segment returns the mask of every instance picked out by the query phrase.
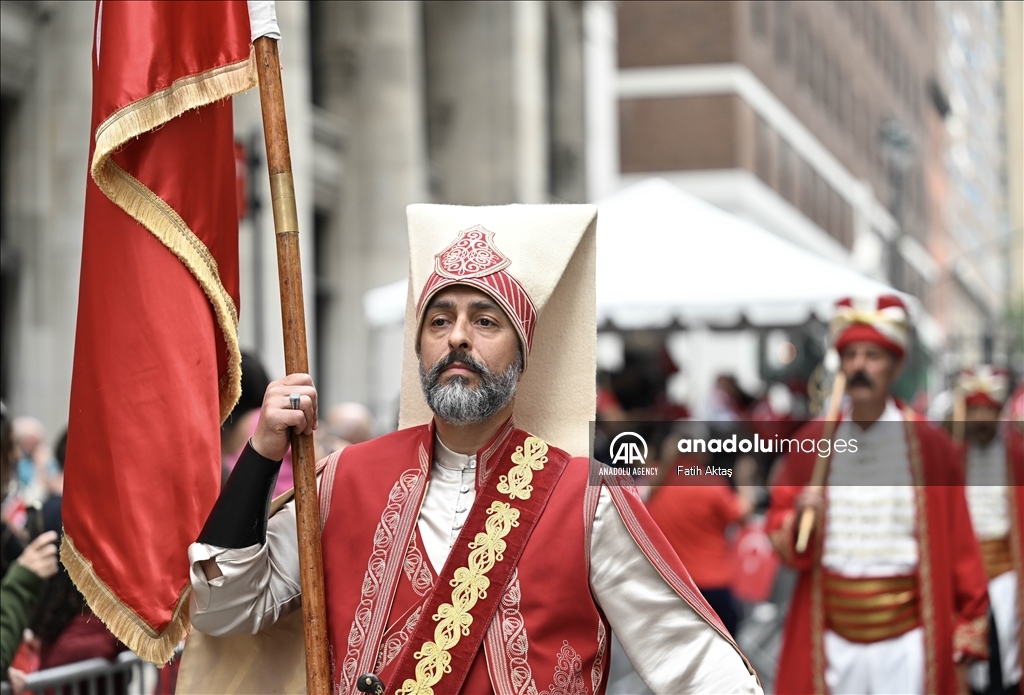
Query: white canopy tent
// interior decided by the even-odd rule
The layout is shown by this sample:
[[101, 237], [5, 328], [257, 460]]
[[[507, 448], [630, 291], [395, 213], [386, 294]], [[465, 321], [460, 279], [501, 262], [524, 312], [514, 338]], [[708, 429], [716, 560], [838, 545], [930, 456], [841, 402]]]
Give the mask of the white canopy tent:
[[[873, 296], [894, 292], [893, 288], [796, 246], [740, 218], [703, 201], [664, 180], [652, 178], [619, 191], [598, 204], [597, 310], [599, 326], [623, 329], [704, 326], [727, 328], [746, 322], [757, 327], [802, 325], [814, 316], [827, 322], [835, 302], [844, 296]], [[380, 327], [403, 322], [408, 284], [402, 280], [368, 291], [364, 297], [364, 313], [371, 326]], [[913, 298], [904, 296], [914, 312], [918, 308]]]
[[599, 325], [608, 323], [621, 329], [661, 327], [675, 323], [683, 325], [735, 326], [744, 319], [753, 326], [799, 326], [814, 316], [827, 322], [836, 301], [844, 296], [873, 296], [894, 292], [889, 287], [803, 249], [740, 218], [711, 205], [661, 179], [648, 179], [610, 196], [599, 205], [598, 250], [598, 303]]
[[[837, 299], [848, 296], [876, 296], [895, 292], [892, 288], [835, 262], [811, 253], [749, 222], [705, 202], [662, 179], [651, 178], [624, 189], [598, 203], [597, 308], [599, 329], [606, 331], [599, 341], [598, 360], [608, 369], [621, 357], [622, 343], [614, 332], [641, 329], [694, 329], [674, 333], [667, 346], [687, 374], [679, 389], [693, 404], [703, 403], [718, 372], [735, 373], [745, 388], [757, 388], [757, 334], [760, 330], [801, 326], [815, 318], [827, 323]], [[368, 291], [363, 298], [364, 315], [371, 327], [375, 402], [370, 406], [380, 415], [390, 413], [396, 408], [407, 281], [402, 280]], [[915, 298], [901, 294], [920, 328], [933, 326]], [[934, 348], [942, 339], [935, 329], [921, 336]], [[715, 329], [744, 328], [721, 334]]]

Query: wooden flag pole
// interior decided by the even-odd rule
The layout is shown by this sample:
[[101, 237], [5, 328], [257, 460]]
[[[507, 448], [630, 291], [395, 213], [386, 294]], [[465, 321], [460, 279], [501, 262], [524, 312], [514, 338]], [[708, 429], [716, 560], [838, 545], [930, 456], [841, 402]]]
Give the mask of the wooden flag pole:
[[[297, 217], [277, 41], [264, 36], [254, 42], [258, 74], [276, 238], [284, 340], [286, 373], [308, 373], [308, 365]], [[319, 512], [315, 471], [315, 456], [312, 437], [293, 433], [291, 437], [292, 462], [294, 471], [297, 527], [305, 643], [307, 692], [311, 695], [328, 695], [331, 691]]]
[[[842, 398], [846, 387], [846, 376], [844, 372], [838, 371], [835, 376], [822, 437], [831, 442], [837, 425]], [[815, 508], [806, 506], [801, 512], [798, 525], [798, 533], [795, 546], [796, 553], [803, 553], [807, 547], [811, 532], [815, 524]], [[828, 474], [830, 456], [821, 454], [819, 450], [810, 482], [810, 486], [820, 489], [824, 487]]]

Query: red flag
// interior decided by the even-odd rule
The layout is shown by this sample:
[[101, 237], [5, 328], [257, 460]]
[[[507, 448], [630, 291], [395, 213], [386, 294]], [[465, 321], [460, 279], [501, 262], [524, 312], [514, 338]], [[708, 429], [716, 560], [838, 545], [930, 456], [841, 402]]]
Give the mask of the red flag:
[[238, 226], [231, 96], [257, 84], [245, 1], [132, 2], [101, 0], [97, 3], [93, 61], [92, 150], [86, 200], [83, 251], [63, 505], [65, 535], [60, 556], [93, 610], [121, 640], [146, 660], [166, 663], [188, 628], [188, 544], [195, 539], [220, 490], [219, 424], [236, 402], [240, 387], [238, 339]]

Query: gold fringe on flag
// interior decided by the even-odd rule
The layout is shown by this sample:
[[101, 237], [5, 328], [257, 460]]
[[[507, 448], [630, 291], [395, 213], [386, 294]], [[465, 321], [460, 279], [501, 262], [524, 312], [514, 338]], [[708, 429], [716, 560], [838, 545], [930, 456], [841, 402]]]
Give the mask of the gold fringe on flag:
[[191, 628], [187, 608], [191, 587], [187, 583], [181, 590], [173, 611], [171, 621], [162, 633], [156, 631], [124, 604], [96, 574], [90, 561], [78, 551], [70, 537], [65, 535], [61, 541], [60, 558], [79, 591], [86, 597], [89, 606], [95, 615], [99, 617], [113, 634], [141, 658], [158, 665], [164, 665], [173, 657], [175, 649]]
[[113, 153], [129, 141], [191, 110], [204, 106], [257, 86], [255, 56], [251, 50], [248, 59], [177, 80], [170, 86], [119, 109], [96, 128], [96, 145], [91, 164], [91, 173], [95, 182], [108, 198], [146, 228], [181, 260], [197, 279], [212, 304], [229, 352], [227, 373], [220, 387], [220, 410], [222, 421], [230, 413], [240, 394], [240, 354], [237, 331], [237, 312], [229, 295], [221, 282], [215, 259], [176, 212], [146, 186], [118, 166], [111, 158]]
[[[95, 133], [96, 145], [90, 168], [93, 179], [106, 196], [159, 239], [193, 274], [211, 303], [228, 351], [227, 371], [219, 386], [219, 409], [222, 422], [229, 414], [240, 396], [241, 377], [237, 310], [229, 294], [222, 284], [215, 258], [175, 210], [140, 181], [117, 165], [111, 158], [113, 153], [129, 141], [185, 113], [257, 86], [255, 56], [251, 51], [248, 59], [177, 80], [171, 86], [121, 108], [100, 124]], [[172, 658], [176, 647], [191, 627], [186, 607], [191, 589], [189, 583], [182, 587], [169, 624], [162, 632], [157, 632], [116, 596], [96, 574], [91, 562], [78, 551], [71, 537], [65, 534], [61, 546], [61, 560], [93, 611], [120, 640], [144, 660], [163, 665]]]

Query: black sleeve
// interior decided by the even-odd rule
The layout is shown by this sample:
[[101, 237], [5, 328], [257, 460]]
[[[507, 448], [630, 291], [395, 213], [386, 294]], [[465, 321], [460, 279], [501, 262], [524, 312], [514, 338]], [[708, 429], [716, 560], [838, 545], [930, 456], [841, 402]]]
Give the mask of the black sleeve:
[[256, 544], [265, 545], [270, 502], [282, 461], [273, 461], [260, 455], [247, 443], [197, 539], [198, 542], [225, 548], [243, 548]]

